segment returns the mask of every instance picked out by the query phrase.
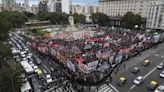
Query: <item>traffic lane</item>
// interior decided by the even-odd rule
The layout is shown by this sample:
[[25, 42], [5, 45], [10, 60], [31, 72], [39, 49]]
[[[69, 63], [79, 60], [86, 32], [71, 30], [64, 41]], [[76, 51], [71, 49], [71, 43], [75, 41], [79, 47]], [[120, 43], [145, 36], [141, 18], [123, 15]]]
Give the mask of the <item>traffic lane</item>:
[[[113, 85], [121, 92], [127, 92], [129, 90], [130, 92], [130, 88], [133, 84], [133, 81], [136, 77], [142, 75], [140, 76], [144, 76], [150, 71], [152, 71], [150, 70], [157, 66], [160, 62], [161, 61], [164, 59], [160, 57], [156, 57], [152, 55], [149, 57], [145, 59], [148, 59], [152, 61], [147, 67], [142, 66], [143, 61], [136, 65], [134, 66], [138, 66], [140, 69], [140, 71], [136, 74], [132, 74], [131, 72], [133, 68], [134, 67], [132, 67], [127, 70], [123, 72], [117, 76], [114, 77], [112, 85]], [[127, 78], [127, 80], [124, 86], [122, 87], [118, 87], [116, 84], [121, 76], [123, 76]]]
[[[164, 83], [164, 79], [162, 78], [160, 78], [159, 74], [160, 74], [162, 70], [156, 69], [152, 74], [145, 79], [141, 85], [137, 86], [132, 90], [130, 91], [133, 92], [153, 92], [155, 91], [151, 91], [146, 88], [146, 87], [150, 82], [151, 81], [153, 80], [158, 82], [158, 86]], [[163, 70], [164, 70], [164, 69], [163, 68]]]

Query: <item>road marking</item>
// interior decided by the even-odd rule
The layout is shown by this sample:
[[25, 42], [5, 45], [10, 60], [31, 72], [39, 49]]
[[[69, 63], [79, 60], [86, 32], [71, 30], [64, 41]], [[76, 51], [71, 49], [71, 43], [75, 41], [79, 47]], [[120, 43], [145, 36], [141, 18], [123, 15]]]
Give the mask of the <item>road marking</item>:
[[117, 92], [119, 92], [114, 86], [109, 83], [109, 86], [111, 86], [111, 88], [115, 90]]
[[137, 85], [132, 85], [130, 89], [131, 90]]
[[48, 67], [44, 64], [42, 62], [42, 65], [50, 74], [51, 72]]
[[[143, 77], [143, 80], [146, 78], [158, 68], [156, 67], [154, 68]], [[131, 90], [136, 87], [136, 85], [132, 85], [130, 88], [130, 90]]]
[[157, 67], [156, 67], [154, 68], [150, 71], [150, 72], [146, 74], [143, 78], [144, 79], [147, 77], [156, 70]]
[[154, 54], [154, 56], [159, 56], [159, 54]]
[[164, 58], [164, 56], [160, 56], [163, 58]]

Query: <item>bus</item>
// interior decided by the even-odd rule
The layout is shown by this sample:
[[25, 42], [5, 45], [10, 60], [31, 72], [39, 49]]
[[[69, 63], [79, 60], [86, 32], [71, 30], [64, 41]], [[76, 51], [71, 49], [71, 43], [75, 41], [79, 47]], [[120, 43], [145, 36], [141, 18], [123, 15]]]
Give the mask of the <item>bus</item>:
[[21, 89], [21, 92], [32, 92], [32, 88], [28, 80], [26, 79], [28, 78], [25, 78], [25, 82], [20, 89]]
[[35, 71], [34, 70], [30, 65], [28, 62], [29, 61], [23, 61], [20, 63], [23, 68], [28, 75], [33, 74], [34, 74]]

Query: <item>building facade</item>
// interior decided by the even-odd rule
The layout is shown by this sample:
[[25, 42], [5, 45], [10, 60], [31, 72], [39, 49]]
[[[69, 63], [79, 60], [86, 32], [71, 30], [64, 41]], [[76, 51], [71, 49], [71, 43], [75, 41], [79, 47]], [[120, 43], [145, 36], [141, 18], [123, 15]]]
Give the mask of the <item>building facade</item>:
[[3, 8], [3, 6], [4, 5], [0, 4], [0, 12], [2, 12]]
[[149, 13], [147, 19], [146, 28], [151, 29], [156, 29], [154, 30], [159, 29], [160, 29], [164, 30], [164, 1], [162, 0], [150, 0], [150, 4]]
[[98, 6], [97, 5], [85, 4], [83, 5], [73, 5], [72, 8], [72, 13], [76, 13], [86, 15], [91, 15], [93, 13], [97, 13], [98, 11]]
[[48, 12], [48, 10], [47, 1], [40, 1], [38, 7], [39, 7], [39, 11], [37, 12]]
[[16, 9], [15, 10], [16, 6], [16, 1], [14, 0], [2, 0], [3, 7], [3, 11], [15, 11]]
[[148, 15], [149, 1], [151, 0], [99, 0], [99, 12], [106, 14], [109, 16], [122, 16], [126, 14], [128, 12], [133, 12], [135, 14], [139, 14], [144, 18], [146, 18]]
[[29, 0], [24, 0], [24, 5], [25, 7], [29, 7]]
[[48, 8], [49, 12], [64, 12], [68, 14], [70, 14], [70, 9], [71, 11], [70, 7], [71, 3], [70, 5], [70, 0], [49, 0], [48, 5], [49, 10]]

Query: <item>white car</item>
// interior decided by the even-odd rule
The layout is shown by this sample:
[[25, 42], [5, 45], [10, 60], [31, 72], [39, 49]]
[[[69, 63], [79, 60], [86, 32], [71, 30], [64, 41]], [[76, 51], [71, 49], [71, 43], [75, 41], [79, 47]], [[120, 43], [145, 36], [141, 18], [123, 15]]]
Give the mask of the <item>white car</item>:
[[164, 72], [163, 70], [160, 74], [160, 77], [163, 78], [164, 78]]
[[37, 72], [39, 70], [38, 66], [34, 65], [36, 66], [33, 66], [34, 71]]
[[26, 55], [25, 54], [21, 54], [21, 56], [23, 59]]
[[52, 81], [51, 75], [49, 73], [48, 75], [47, 73], [46, 78], [47, 83], [51, 83]]
[[161, 85], [157, 87], [154, 92], [164, 92], [164, 85]]
[[142, 76], [138, 76], [138, 77], [134, 79], [133, 83], [137, 85], [140, 85], [142, 83], [143, 79], [143, 77]]
[[30, 61], [30, 63], [29, 61], [30, 66], [34, 67], [36, 65], [34, 63]]
[[158, 69], [162, 69], [164, 66], [163, 62], [161, 62], [157, 67]]

